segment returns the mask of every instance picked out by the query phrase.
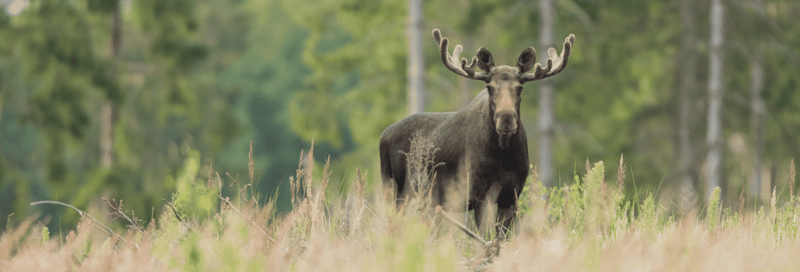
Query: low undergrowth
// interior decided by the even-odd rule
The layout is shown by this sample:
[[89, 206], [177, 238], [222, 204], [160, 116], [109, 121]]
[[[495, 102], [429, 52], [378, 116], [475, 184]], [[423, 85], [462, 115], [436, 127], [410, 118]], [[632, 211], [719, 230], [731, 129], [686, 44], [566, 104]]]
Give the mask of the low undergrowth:
[[535, 169], [520, 197], [518, 219], [509, 238], [496, 241], [499, 249], [490, 259], [481, 259], [485, 246], [446, 221], [438, 220], [435, 213], [424, 209], [397, 209], [389, 195], [367, 192], [365, 178], [358, 171], [349, 194], [342, 198], [328, 200], [325, 193], [329, 175], [327, 163], [321, 178], [315, 180], [312, 174], [314, 166], [310, 155], [302, 156], [299, 169], [291, 181], [292, 212], [277, 215], [272, 202], [260, 206], [252, 195], [252, 184], [235, 184], [241, 189], [235, 197], [224, 197], [220, 193], [222, 186], [231, 186], [218, 177], [197, 183], [197, 160], [188, 159], [183, 173], [175, 180], [179, 185], [164, 214], [144, 227], [125, 210], [122, 201], [107, 201], [113, 215], [132, 227], [124, 230], [111, 230], [86, 215], [76, 229], [61, 238], [31, 218], [16, 226], [10, 226], [0, 237], [0, 271], [406, 271], [451, 271], [474, 270], [519, 271], [797, 271], [800, 267], [800, 243], [797, 233], [800, 223], [800, 201], [794, 197], [779, 207], [773, 194], [771, 205], [752, 213], [720, 208], [719, 197], [711, 197], [703, 211], [676, 218], [656, 204], [654, 192], [645, 192], [643, 202], [623, 194], [624, 168], [618, 170], [618, 181], [610, 186], [606, 181], [603, 161], [588, 166], [584, 176], [575, 176], [573, 184], [546, 190], [537, 179]]

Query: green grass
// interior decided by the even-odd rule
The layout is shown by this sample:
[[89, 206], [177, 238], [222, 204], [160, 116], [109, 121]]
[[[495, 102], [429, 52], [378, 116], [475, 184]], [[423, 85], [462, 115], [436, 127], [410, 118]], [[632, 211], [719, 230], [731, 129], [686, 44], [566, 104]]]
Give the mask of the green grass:
[[[715, 190], [702, 217], [696, 212], [677, 219], [658, 204], [656, 192], [641, 192], [626, 197], [620, 187], [625, 182], [606, 183], [603, 162], [594, 163], [582, 177], [576, 174], [573, 183], [546, 190], [534, 170], [518, 201], [520, 207], [517, 221], [507, 240], [496, 240], [500, 252], [486, 251], [484, 246], [422, 206], [397, 210], [391, 198], [380, 192], [367, 192], [360, 170], [348, 194], [333, 200], [326, 199], [328, 170], [315, 179], [313, 164], [303, 165], [291, 182], [293, 210], [286, 214], [276, 214], [273, 201], [262, 207], [252, 193], [252, 184], [236, 184], [241, 190], [232, 200], [221, 196], [219, 186], [229, 186], [221, 180], [197, 182], [197, 158], [191, 156], [176, 181], [178, 188], [164, 213], [148, 226], [139, 226], [136, 219], [126, 222], [134, 227], [111, 233], [86, 217], [63, 241], [29, 219], [17, 226], [12, 226], [0, 236], [0, 270], [5, 271], [402, 271], [460, 271], [465, 270], [530, 271], [797, 271], [800, 267], [800, 241], [797, 234], [800, 223], [800, 202], [795, 197], [779, 206], [773, 194], [770, 206], [761, 207], [756, 213], [744, 213], [743, 209], [719, 208], [719, 191]], [[124, 214], [128, 212], [115, 203], [111, 211]], [[642, 202], [637, 201], [639, 193], [646, 195]]]

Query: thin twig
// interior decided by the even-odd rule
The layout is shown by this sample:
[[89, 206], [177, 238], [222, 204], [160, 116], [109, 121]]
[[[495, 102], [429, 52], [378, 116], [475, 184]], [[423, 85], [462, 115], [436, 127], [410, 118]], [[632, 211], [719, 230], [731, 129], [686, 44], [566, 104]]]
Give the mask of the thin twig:
[[136, 223], [135, 216], [134, 214], [134, 219], [129, 218], [124, 212], [122, 209], [123, 204], [121, 199], [118, 204], [115, 201], [113, 205], [109, 200], [104, 197], [103, 196], [103, 201], [114, 210], [114, 213], [111, 213], [116, 215], [116, 217], [121, 217], [125, 219], [129, 222], [134, 226], [134, 228], [143, 233], [144, 233], [144, 229]]
[[481, 244], [485, 246], [489, 244], [489, 243], [482, 238], [481, 237], [470, 230], [465, 226], [444, 212], [441, 206], [437, 206], [436, 208], [436, 212], [440, 214], [444, 218], [463, 231], [469, 236], [481, 243]]
[[98, 225], [103, 227], [106, 233], [105, 234], [109, 236], [114, 236], [126, 243], [133, 244], [138, 250], [139, 248], [138, 244], [128, 242], [126, 239], [119, 235], [87, 213], [69, 204], [57, 201], [47, 200], [39, 201], [30, 203], [30, 206], [33, 206], [43, 204], [54, 204], [64, 206], [71, 208], [76, 211], [82, 216], [86, 216]]
[[179, 215], [177, 211], [173, 205], [169, 202], [162, 198], [163, 202], [164, 200], [166, 204], [172, 210], [176, 218], [183, 224], [188, 227], [188, 226], [182, 219]]
[[274, 243], [275, 239], [271, 237], [272, 236], [268, 234], [266, 230], [265, 230], [255, 222], [251, 220], [235, 207], [228, 199], [229, 198], [224, 198], [220, 196], [218, 196], [218, 198], [227, 204], [232, 210], [236, 212], [246, 220], [252, 224], [265, 235], [267, 235], [268, 239], [272, 242]]

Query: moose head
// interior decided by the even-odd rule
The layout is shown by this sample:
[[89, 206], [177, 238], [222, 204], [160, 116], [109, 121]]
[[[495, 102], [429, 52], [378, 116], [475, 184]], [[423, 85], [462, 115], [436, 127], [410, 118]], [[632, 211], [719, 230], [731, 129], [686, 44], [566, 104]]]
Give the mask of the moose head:
[[[575, 36], [571, 34], [565, 39], [560, 57], [553, 47], [548, 50], [549, 57], [544, 67], [540, 63], [536, 63], [536, 52], [533, 47], [529, 47], [520, 53], [515, 66], [500, 65], [496, 67], [490, 51], [482, 47], [477, 51], [477, 55], [472, 57], [472, 61], [467, 66], [467, 59], [463, 58], [459, 59], [462, 49], [462, 45], [456, 45], [453, 54], [449, 55], [448, 39], [442, 36], [439, 29], [433, 29], [433, 35], [440, 51], [441, 60], [449, 70], [465, 78], [485, 81], [489, 95], [490, 109], [493, 115], [492, 121], [499, 138], [499, 146], [506, 149], [509, 145], [509, 139], [516, 133], [520, 120], [519, 113], [522, 89], [525, 82], [543, 79], [557, 74], [565, 68], [570, 55]], [[480, 68], [484, 72], [476, 72], [475, 66]], [[532, 73], [527, 72], [533, 69]]]

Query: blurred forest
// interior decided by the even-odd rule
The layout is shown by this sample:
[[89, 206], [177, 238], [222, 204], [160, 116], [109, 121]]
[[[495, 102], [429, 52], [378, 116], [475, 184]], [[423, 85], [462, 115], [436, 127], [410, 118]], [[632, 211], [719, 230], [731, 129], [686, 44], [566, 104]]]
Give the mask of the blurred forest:
[[[0, 219], [17, 223], [36, 211], [54, 216], [50, 228], [75, 225], [79, 215], [62, 207], [29, 207], [30, 201], [59, 200], [81, 208], [101, 206], [101, 197], [120, 199], [145, 222], [157, 215], [176, 187], [176, 176], [196, 175], [202, 183], [209, 174], [231, 181], [248, 179], [248, 152], [252, 141], [257, 189], [263, 201], [278, 193], [277, 210], [290, 210], [288, 178], [296, 172], [300, 151], [315, 143], [315, 161], [323, 164], [329, 154], [333, 173], [329, 194], [334, 197], [347, 191], [357, 168], [368, 171], [369, 186], [379, 188], [378, 140], [383, 128], [407, 115], [407, 24], [409, 0], [0, 0], [6, 12], [0, 12]], [[553, 171], [557, 183], [571, 183], [575, 174], [582, 174], [586, 161], [604, 161], [612, 168], [623, 154], [628, 167], [627, 195], [656, 190], [663, 207], [674, 211], [683, 198], [698, 208], [707, 192], [706, 157], [710, 149], [707, 138], [710, 69], [709, 56], [714, 47], [721, 51], [721, 177], [724, 205], [731, 205], [743, 190], [749, 202], [757, 205], [777, 188], [778, 197], [788, 197], [789, 161], [800, 156], [800, 65], [800, 2], [793, 0], [734, 0], [666, 1], [552, 0], [553, 44], [560, 51], [560, 40], [573, 32], [577, 37], [568, 68], [546, 82], [554, 88]], [[463, 107], [485, 86], [456, 76], [444, 67], [429, 31], [438, 27], [453, 44], [463, 44], [466, 57], [483, 45], [490, 50], [499, 65], [513, 65], [519, 52], [530, 45], [537, 49], [540, 63], [547, 48], [541, 48], [541, 7], [539, 1], [495, 0], [422, 0], [425, 111], [454, 111]], [[528, 129], [531, 164], [538, 165], [539, 137], [537, 130], [540, 82], [533, 82], [523, 91], [522, 120]], [[711, 2], [720, 2], [724, 11], [721, 46], [712, 47]], [[681, 182], [691, 185], [682, 194]], [[225, 188], [229, 195], [237, 188]]]

